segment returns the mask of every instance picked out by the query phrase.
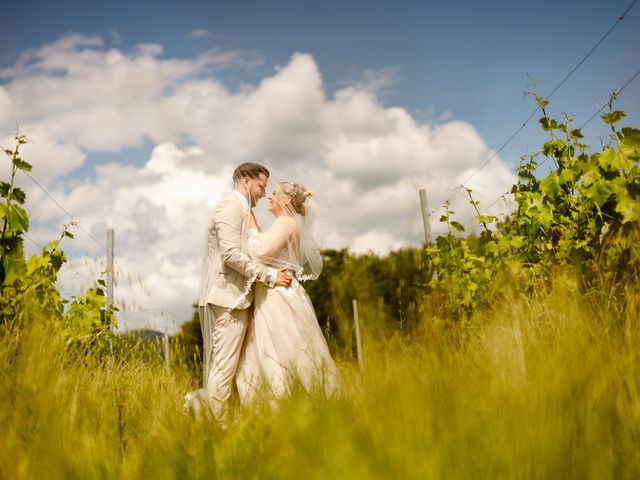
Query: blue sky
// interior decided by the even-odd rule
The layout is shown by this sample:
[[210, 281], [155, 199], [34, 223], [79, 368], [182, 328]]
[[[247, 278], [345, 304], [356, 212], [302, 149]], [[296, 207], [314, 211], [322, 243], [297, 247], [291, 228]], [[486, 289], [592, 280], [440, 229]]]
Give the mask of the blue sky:
[[[261, 68], [224, 78], [231, 88], [237, 82], [257, 80], [275, 65], [284, 63], [296, 51], [312, 54], [319, 64], [328, 92], [360, 78], [365, 71], [396, 67], [397, 83], [383, 93], [384, 104], [401, 106], [418, 115], [450, 113], [455, 118], [472, 122], [492, 148], [498, 148], [530, 113], [533, 103], [521, 94], [530, 85], [529, 74], [545, 95], [568, 73], [632, 2], [628, 0], [589, 2], [578, 1], [408, 2], [369, 2], [295, 1], [267, 2], [245, 1], [194, 1], [182, 2], [162, 0], [155, 2], [121, 2], [75, 1], [55, 2], [27, 1], [16, 4], [2, 22], [0, 41], [4, 46], [0, 58], [5, 65], [25, 49], [37, 47], [69, 32], [119, 37], [123, 48], [140, 43], [162, 43], [166, 56], [189, 57], [211, 46], [254, 51], [265, 60]], [[554, 95], [552, 109], [575, 114], [577, 122], [588, 118], [597, 105], [640, 68], [640, 7], [635, 6], [624, 20], [562, 88]], [[618, 104], [637, 126], [640, 116], [640, 79], [629, 87]], [[523, 147], [537, 145], [537, 127], [527, 129], [506, 151], [508, 157], [517, 159]], [[195, 28], [210, 31], [211, 37], [197, 39], [187, 37]]]
[[[403, 245], [419, 245], [422, 233], [417, 188], [428, 188], [431, 206], [437, 208], [449, 197], [461, 221], [473, 214], [454, 188], [485, 162], [516, 130], [536, 107], [523, 93], [534, 81], [540, 94], [547, 95], [611, 27], [634, 0], [538, 2], [250, 2], [160, 1], [149, 2], [27, 1], [14, 4], [0, 20], [0, 140], [9, 145], [16, 122], [33, 141], [23, 153], [35, 165], [34, 176], [97, 238], [104, 239], [104, 228], [115, 226], [120, 276], [141, 280], [121, 282], [118, 295], [142, 309], [163, 308], [187, 319], [198, 281], [200, 237], [211, 207], [228, 186], [229, 172], [240, 161], [255, 160], [266, 163], [282, 177], [294, 178], [315, 189], [333, 222], [328, 246], [383, 253]], [[636, 6], [551, 99], [551, 115], [574, 114], [576, 127], [588, 119], [613, 91], [640, 69], [640, 4]], [[535, 117], [503, 151], [470, 183], [482, 205], [490, 204], [509, 188], [520, 154], [536, 152], [545, 139]], [[66, 216], [36, 187], [24, 179], [33, 221], [30, 236], [42, 244], [55, 237]], [[88, 278], [100, 271], [101, 248], [80, 231], [68, 249], [72, 269]], [[616, 107], [627, 112], [623, 125], [640, 126], [640, 76], [621, 95]], [[596, 149], [609, 132], [597, 118], [586, 127], [587, 142]], [[493, 206], [492, 214], [508, 213], [507, 202]], [[68, 274], [69, 289], [77, 288], [78, 275]], [[435, 233], [443, 228], [433, 221]]]

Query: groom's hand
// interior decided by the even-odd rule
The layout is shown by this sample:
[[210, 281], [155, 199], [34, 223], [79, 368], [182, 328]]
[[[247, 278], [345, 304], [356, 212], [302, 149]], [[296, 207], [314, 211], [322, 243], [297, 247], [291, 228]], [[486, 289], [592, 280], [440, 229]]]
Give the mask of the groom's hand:
[[274, 286], [280, 286], [289, 287], [293, 278], [287, 272], [287, 267], [283, 267], [279, 269], [278, 268], [276, 282], [275, 281]]

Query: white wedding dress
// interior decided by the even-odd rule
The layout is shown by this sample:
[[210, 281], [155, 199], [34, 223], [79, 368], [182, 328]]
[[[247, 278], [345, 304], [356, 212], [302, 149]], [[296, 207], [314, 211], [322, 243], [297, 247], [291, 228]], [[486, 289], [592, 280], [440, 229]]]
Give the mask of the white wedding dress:
[[[257, 282], [255, 286], [252, 318], [249, 324], [236, 376], [236, 384], [241, 402], [248, 405], [257, 395], [266, 395], [269, 399], [286, 397], [297, 384], [309, 392], [322, 392], [329, 397], [338, 391], [340, 383], [338, 371], [331, 357], [309, 297], [299, 282], [294, 278], [289, 288], [279, 287], [270, 288]], [[289, 216], [278, 217], [270, 229], [266, 233], [250, 230], [248, 240], [249, 253], [256, 259], [277, 267], [283, 265], [297, 265], [297, 242], [299, 231], [296, 222]]]

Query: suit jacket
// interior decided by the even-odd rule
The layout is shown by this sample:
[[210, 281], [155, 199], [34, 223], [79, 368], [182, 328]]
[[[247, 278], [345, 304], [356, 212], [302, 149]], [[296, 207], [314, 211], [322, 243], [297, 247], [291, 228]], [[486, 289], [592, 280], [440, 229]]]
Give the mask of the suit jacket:
[[253, 281], [259, 281], [272, 287], [274, 280], [271, 269], [251, 259], [247, 249], [247, 234], [249, 226], [249, 213], [235, 193], [231, 191], [215, 208], [213, 218], [209, 226], [205, 270], [202, 282], [199, 301], [200, 305], [212, 304], [228, 308], [244, 309], [249, 307], [253, 299]]

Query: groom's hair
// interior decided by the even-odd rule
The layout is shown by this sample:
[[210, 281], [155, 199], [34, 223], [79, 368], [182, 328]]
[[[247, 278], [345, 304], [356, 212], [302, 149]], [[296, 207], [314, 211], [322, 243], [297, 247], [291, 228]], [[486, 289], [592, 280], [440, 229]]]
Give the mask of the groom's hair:
[[240, 164], [234, 171], [233, 176], [234, 186], [241, 182], [242, 178], [247, 177], [254, 179], [259, 179], [260, 174], [264, 174], [268, 178], [270, 174], [269, 170], [265, 167], [257, 163], [249, 162]]

